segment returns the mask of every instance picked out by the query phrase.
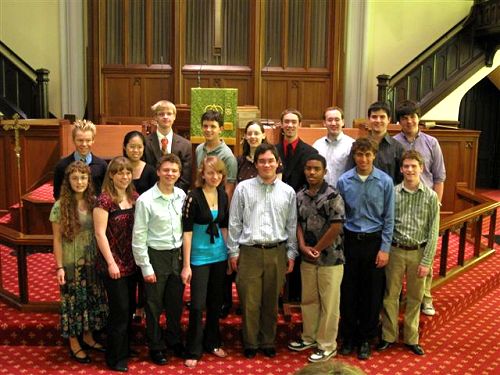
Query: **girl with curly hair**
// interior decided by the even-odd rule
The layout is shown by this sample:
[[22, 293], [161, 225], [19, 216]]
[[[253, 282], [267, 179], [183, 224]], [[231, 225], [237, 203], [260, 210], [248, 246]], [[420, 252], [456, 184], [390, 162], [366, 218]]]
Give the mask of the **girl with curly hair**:
[[[62, 336], [69, 339], [70, 357], [80, 363], [90, 363], [90, 358], [83, 348], [105, 351], [104, 347], [93, 339], [93, 331], [103, 329], [106, 323], [108, 310], [103, 285], [95, 270], [96, 248], [94, 236], [92, 215], [95, 199], [90, 169], [84, 162], [78, 161], [72, 163], [66, 168], [61, 190], [60, 198], [55, 203], [51, 211], [50, 218], [53, 230], [53, 250], [56, 263], [56, 274], [61, 296], [61, 320]], [[82, 344], [78, 339], [82, 335]]]

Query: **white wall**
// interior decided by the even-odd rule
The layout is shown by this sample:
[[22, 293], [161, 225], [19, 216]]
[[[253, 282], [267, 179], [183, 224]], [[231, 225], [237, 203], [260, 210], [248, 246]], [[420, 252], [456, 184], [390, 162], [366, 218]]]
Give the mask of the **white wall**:
[[44, 68], [49, 69], [49, 110], [57, 116], [61, 117], [61, 69], [59, 8], [61, 0], [0, 0], [0, 39], [19, 56], [35, 69]]
[[377, 99], [377, 83], [376, 76], [382, 74], [394, 75], [402, 68], [441, 36], [469, 14], [473, 1], [469, 0], [351, 0], [347, 2], [349, 23], [347, 29], [345, 96], [346, 117], [350, 118], [365, 117], [368, 105]]

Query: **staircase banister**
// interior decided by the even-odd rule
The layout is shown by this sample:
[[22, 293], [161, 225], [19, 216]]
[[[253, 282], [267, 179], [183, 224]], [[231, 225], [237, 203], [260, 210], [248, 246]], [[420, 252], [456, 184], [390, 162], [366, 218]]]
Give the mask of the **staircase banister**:
[[25, 234], [14, 229], [1, 225], [0, 228], [0, 242], [8, 245], [39, 246], [52, 246], [53, 240], [53, 235], [39, 235]]
[[9, 58], [10, 61], [14, 64], [35, 82], [37, 78], [36, 70], [27, 63], [13, 51], [4, 43], [0, 39], [0, 53]]
[[461, 224], [483, 215], [489, 216], [495, 210], [500, 206], [500, 202], [490, 201], [470, 208], [451, 215], [444, 218], [440, 221], [439, 233], [441, 234], [448, 230], [453, 230], [453, 229], [461, 226]]
[[462, 30], [468, 23], [469, 16], [467, 16], [450, 29], [438, 39], [435, 41], [412, 60], [392, 76], [383, 74], [388, 77], [388, 85], [392, 86], [394, 82], [397, 82], [401, 79], [407, 75], [416, 67], [424, 61], [443, 45], [447, 42]]

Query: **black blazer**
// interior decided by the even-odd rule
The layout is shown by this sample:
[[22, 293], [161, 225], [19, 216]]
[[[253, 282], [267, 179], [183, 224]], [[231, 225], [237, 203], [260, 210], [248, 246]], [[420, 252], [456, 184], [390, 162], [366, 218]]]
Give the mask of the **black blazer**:
[[[191, 185], [192, 165], [192, 147], [191, 142], [180, 136], [174, 133], [172, 139], [172, 143], [171, 152], [180, 158], [182, 165], [182, 169], [181, 176], [175, 185], [187, 192]], [[159, 140], [156, 131], [147, 136], [144, 154], [144, 158], [147, 163], [153, 166], [156, 171], [157, 161], [161, 158], [162, 154], [159, 144]]]
[[299, 140], [292, 158], [286, 159], [284, 152], [283, 141], [276, 145], [280, 158], [283, 164], [282, 180], [293, 188], [297, 193], [303, 186], [307, 184], [304, 172], [305, 161], [308, 156], [319, 152], [316, 149], [299, 139]]
[[[93, 154], [92, 155], [92, 161], [89, 165], [91, 170], [93, 185], [97, 197], [101, 192], [101, 188], [107, 168], [107, 164], [105, 160], [100, 158]], [[60, 159], [55, 168], [54, 172], [53, 191], [53, 195], [55, 199], [59, 199], [62, 184], [64, 177], [65, 170], [68, 165], [75, 161], [73, 152], [70, 155], [64, 158]]]

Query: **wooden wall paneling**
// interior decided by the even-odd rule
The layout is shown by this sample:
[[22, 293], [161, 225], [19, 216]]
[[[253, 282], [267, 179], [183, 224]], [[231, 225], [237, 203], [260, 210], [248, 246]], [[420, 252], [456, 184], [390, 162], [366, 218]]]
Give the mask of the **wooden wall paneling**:
[[288, 81], [284, 79], [267, 77], [262, 81], [263, 91], [262, 89], [261, 114], [263, 118], [270, 118], [279, 119], [281, 112], [290, 105], [287, 95], [288, 89]]
[[173, 94], [172, 83], [172, 77], [169, 75], [164, 77], [150, 76], [145, 76], [142, 81], [142, 106], [140, 115], [145, 116], [151, 116], [151, 111], [150, 106], [162, 99], [172, 100]]
[[144, 111], [143, 107], [143, 96], [144, 92], [143, 85], [143, 81], [142, 77], [136, 75], [130, 79], [130, 95], [129, 106], [131, 115], [142, 115]]
[[434, 75], [433, 68], [433, 60], [434, 62], [433, 56], [431, 56], [424, 62], [422, 66], [421, 89], [421, 96], [423, 97], [433, 90], [434, 85], [433, 84]]
[[109, 116], [133, 116], [131, 109], [131, 97], [130, 82], [131, 78], [125, 74], [121, 75], [108, 74], [104, 74], [104, 87], [103, 91], [104, 97], [104, 113]]
[[447, 62], [446, 67], [446, 78], [449, 79], [452, 75], [458, 71], [458, 42], [451, 44], [447, 49], [447, 54], [446, 58]]
[[471, 37], [467, 36], [460, 36], [458, 46], [459, 44], [459, 66], [462, 66], [467, 64], [472, 60], [474, 44], [464, 39], [469, 38]]
[[224, 77], [222, 80], [222, 87], [227, 88], [234, 88], [238, 89], [238, 106], [249, 105], [254, 105], [253, 92], [253, 81], [250, 76], [244, 77], [232, 77]]
[[422, 71], [421, 69], [410, 75], [409, 80], [408, 97], [412, 100], [420, 101], [421, 96], [421, 92], [420, 88], [421, 84], [421, 79]]
[[25, 176], [24, 187], [24, 191], [30, 191], [34, 189], [44, 182], [47, 175], [52, 174], [55, 165], [59, 159], [59, 141], [58, 139], [59, 133], [58, 129], [51, 129], [46, 131], [51, 133], [42, 134], [40, 129], [34, 129], [33, 133], [27, 134], [23, 139], [22, 145], [25, 157], [29, 162], [23, 164], [24, 170], [23, 176]]
[[435, 71], [434, 78], [435, 76], [434, 87], [435, 87], [442, 83], [446, 78], [446, 51], [442, 50], [444, 51], [440, 51], [436, 54], [435, 61], [435, 67], [436, 65]]
[[328, 107], [330, 102], [330, 83], [328, 79], [324, 78], [319, 78], [317, 79], [309, 79], [301, 81], [300, 90], [300, 97], [297, 109], [301, 112], [306, 119], [322, 119], [324, 109]]

